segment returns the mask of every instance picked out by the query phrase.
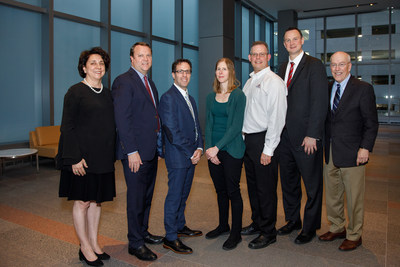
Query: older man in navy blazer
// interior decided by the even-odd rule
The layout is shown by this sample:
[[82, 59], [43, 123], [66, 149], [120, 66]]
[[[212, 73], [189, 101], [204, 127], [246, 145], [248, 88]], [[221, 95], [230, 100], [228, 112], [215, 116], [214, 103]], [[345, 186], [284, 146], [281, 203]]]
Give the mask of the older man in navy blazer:
[[[365, 165], [368, 161], [369, 155], [373, 148], [378, 130], [378, 122], [374, 90], [373, 86], [350, 75], [351, 65], [350, 56], [344, 52], [337, 52], [331, 56], [331, 70], [334, 80], [329, 86], [331, 91], [330, 98], [330, 111], [327, 116], [326, 124], [325, 157], [324, 177], [326, 193], [326, 207], [328, 220], [330, 224], [330, 230], [318, 238], [322, 241], [332, 241], [338, 238], [346, 238], [338, 248], [343, 251], [354, 250], [363, 243], [361, 237], [363, 228], [364, 208], [365, 171]], [[344, 193], [346, 193], [348, 222], [347, 231], [345, 227], [346, 219], [344, 212]]]
[[157, 171], [157, 141], [160, 135], [160, 122], [157, 109], [159, 103], [157, 88], [147, 74], [152, 64], [152, 52], [150, 47], [147, 43], [139, 42], [133, 45], [130, 50], [131, 68], [126, 72], [116, 78], [112, 86], [112, 94], [114, 101], [115, 118], [117, 129], [117, 159], [121, 159], [127, 186], [127, 208], [129, 253], [142, 260], [151, 261], [157, 258], [156, 254], [146, 247], [145, 243], [157, 244], [162, 242], [162, 237], [151, 235], [148, 230], [149, 215]]
[[187, 87], [190, 81], [192, 66], [190, 61], [186, 59], [178, 59], [172, 65], [172, 74], [174, 81], [174, 85], [161, 97], [159, 110], [162, 121], [165, 145], [165, 161], [168, 172], [168, 193], [166, 197], [164, 209], [164, 222], [166, 233], [164, 240], [164, 247], [171, 250], [176, 253], [184, 254], [188, 254], [192, 253], [192, 249], [184, 244], [178, 237], [183, 236], [190, 237], [203, 235], [201, 231], [191, 229], [187, 227], [184, 213], [187, 199], [189, 195], [193, 179], [196, 164], [198, 163], [202, 154], [203, 143], [196, 105], [194, 98], [188, 94]]

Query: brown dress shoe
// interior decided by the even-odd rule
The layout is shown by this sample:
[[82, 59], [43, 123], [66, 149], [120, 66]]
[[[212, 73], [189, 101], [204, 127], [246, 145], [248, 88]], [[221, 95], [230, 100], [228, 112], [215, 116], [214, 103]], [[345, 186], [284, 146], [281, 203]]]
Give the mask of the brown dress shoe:
[[362, 244], [362, 241], [361, 236], [357, 241], [353, 241], [346, 239], [345, 239], [341, 245], [340, 244], [339, 250], [344, 251], [348, 251], [356, 249], [356, 248]]
[[332, 241], [339, 238], [345, 238], [346, 236], [346, 230], [343, 231], [338, 233], [333, 233], [329, 231], [324, 234], [320, 236], [319, 235], [319, 240], [324, 241]]

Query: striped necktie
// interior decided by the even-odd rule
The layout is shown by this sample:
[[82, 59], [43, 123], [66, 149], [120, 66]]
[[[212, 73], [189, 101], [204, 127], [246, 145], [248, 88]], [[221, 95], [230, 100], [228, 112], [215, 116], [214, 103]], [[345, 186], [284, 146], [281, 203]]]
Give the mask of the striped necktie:
[[295, 63], [294, 62], [290, 62], [291, 66], [289, 72], [287, 82], [287, 87], [288, 89], [291, 82], [293, 74], [293, 68]]
[[332, 109], [333, 114], [335, 113], [338, 107], [340, 99], [340, 83], [337, 83], [337, 89], [334, 97]]

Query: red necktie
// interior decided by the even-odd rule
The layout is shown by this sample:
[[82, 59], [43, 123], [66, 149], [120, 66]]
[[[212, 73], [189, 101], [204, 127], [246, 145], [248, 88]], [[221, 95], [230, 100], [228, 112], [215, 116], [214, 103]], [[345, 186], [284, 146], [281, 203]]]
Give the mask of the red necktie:
[[295, 63], [294, 62], [290, 62], [291, 65], [290, 70], [288, 76], [287, 83], [287, 87], [288, 89], [291, 82], [293, 73], [293, 68]]
[[147, 80], [147, 76], [144, 76], [145, 86], [151, 98], [156, 109], [156, 111], [157, 117], [156, 115], [158, 126], [157, 131], [161, 130], [160, 129], [160, 125], [158, 113], [156, 106], [155, 101], [151, 93], [149, 85]]

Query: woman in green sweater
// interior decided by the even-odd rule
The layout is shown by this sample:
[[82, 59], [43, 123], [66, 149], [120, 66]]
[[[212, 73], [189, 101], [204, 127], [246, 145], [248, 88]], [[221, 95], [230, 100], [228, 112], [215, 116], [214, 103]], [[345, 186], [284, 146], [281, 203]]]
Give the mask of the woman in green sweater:
[[[223, 245], [223, 249], [228, 250], [234, 249], [241, 240], [241, 236], [243, 204], [240, 192], [240, 179], [245, 146], [242, 136], [242, 130], [246, 98], [243, 92], [238, 88], [239, 82], [235, 76], [234, 64], [229, 58], [222, 58], [216, 62], [214, 85], [213, 86], [214, 91], [207, 96], [206, 109], [206, 126], [205, 131], [206, 153], [210, 174], [216, 190], [219, 210], [219, 226], [205, 235], [207, 239], [212, 239], [217, 237], [230, 231], [229, 237]], [[228, 223], [229, 211], [229, 200], [231, 201], [232, 217], [232, 227], [231, 231]]]

